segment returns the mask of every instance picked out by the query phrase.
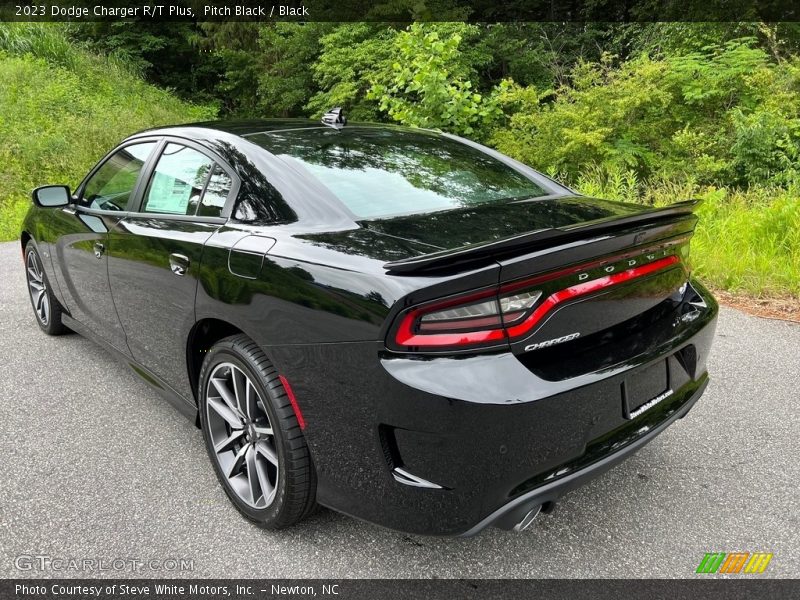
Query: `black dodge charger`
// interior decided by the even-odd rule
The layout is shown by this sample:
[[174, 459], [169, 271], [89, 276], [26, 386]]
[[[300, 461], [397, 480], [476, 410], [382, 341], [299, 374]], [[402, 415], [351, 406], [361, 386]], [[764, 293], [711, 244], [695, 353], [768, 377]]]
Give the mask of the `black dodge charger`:
[[710, 293], [690, 275], [689, 245], [697, 220], [692, 201], [655, 208], [584, 197], [518, 162], [469, 140], [433, 131], [371, 124], [348, 124], [335, 112], [319, 122], [292, 120], [205, 123], [152, 130], [131, 136], [105, 156], [77, 187], [49, 186], [37, 188], [20, 236], [30, 298], [40, 328], [50, 335], [73, 330], [98, 341], [201, 427], [210, 459], [223, 488], [241, 514], [261, 526], [280, 528], [304, 519], [318, 504], [388, 527], [420, 534], [471, 535], [488, 526], [521, 530], [566, 492], [626, 458], [688, 412], [709, 383], [706, 366], [719, 308]]

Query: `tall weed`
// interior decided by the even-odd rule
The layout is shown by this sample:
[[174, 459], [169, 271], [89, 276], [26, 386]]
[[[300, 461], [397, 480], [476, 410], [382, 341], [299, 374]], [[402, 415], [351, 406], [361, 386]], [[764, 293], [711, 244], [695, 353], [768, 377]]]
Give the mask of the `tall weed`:
[[691, 183], [663, 181], [648, 183], [636, 181], [632, 175], [609, 177], [600, 170], [590, 170], [578, 178], [577, 190], [588, 195], [658, 206], [692, 198], [703, 200], [697, 212], [699, 220], [692, 242], [691, 259], [695, 273], [712, 286], [734, 292], [763, 297], [790, 295], [800, 297], [800, 189], [793, 186], [789, 189], [765, 186], [756, 186], [740, 191], [708, 186], [701, 187]]
[[160, 125], [213, 118], [215, 109], [183, 103], [168, 92], [147, 84], [118, 61], [90, 54], [70, 44], [65, 38], [63, 25], [16, 23], [0, 25], [0, 181], [0, 239], [13, 239], [19, 236], [20, 223], [30, 201], [30, 189], [48, 183], [77, 184], [93, 164], [122, 139], [136, 131]]

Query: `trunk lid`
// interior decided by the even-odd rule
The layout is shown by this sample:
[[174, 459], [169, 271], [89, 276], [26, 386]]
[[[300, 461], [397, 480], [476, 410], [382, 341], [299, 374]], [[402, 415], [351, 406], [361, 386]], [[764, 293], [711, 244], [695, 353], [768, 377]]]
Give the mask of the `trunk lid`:
[[362, 222], [362, 226], [374, 232], [440, 249], [441, 250], [387, 263], [385, 267], [392, 272], [420, 274], [442, 270], [451, 271], [488, 258], [497, 258], [521, 251], [545, 248], [596, 235], [609, 234], [633, 225], [662, 222], [678, 216], [691, 216], [699, 201], [692, 200], [658, 208], [578, 196], [570, 196], [504, 204], [490, 204], [438, 213]]
[[[626, 324], [639, 331], [645, 329], [646, 316], [662, 310], [671, 310], [681, 299], [683, 287], [689, 279], [689, 245], [697, 220], [693, 213], [697, 202], [688, 202], [627, 215], [534, 234], [506, 252], [494, 253], [501, 267], [499, 278], [500, 289], [526, 289], [541, 292], [541, 303], [549, 303], [549, 310], [542, 313], [541, 319], [521, 337], [509, 336], [514, 354], [536, 353], [553, 355], [552, 348], [559, 345], [559, 352], [588, 350]], [[600, 369], [604, 363], [618, 361], [597, 355], [582, 365], [593, 363]]]
[[[383, 234], [433, 245], [437, 239], [444, 250], [398, 260], [384, 265], [391, 276], [451, 276], [490, 264], [497, 266], [497, 310], [504, 306], [519, 307], [501, 316], [506, 339], [515, 355], [554, 354], [549, 348], [582, 348], [624, 324], [631, 325], [656, 310], [666, 310], [680, 302], [689, 271], [688, 260], [689, 242], [698, 218], [692, 213], [698, 203], [690, 200], [660, 209], [578, 197], [452, 211], [439, 215], [428, 215], [413, 226], [411, 216], [369, 224]], [[453, 320], [453, 334], [448, 334], [448, 319], [478, 311], [488, 311], [484, 295], [475, 309], [436, 308], [437, 314], [425, 316], [425, 308], [419, 310], [417, 326], [407, 319], [403, 338], [421, 346], [427, 340], [423, 330], [433, 331], [432, 319], [437, 319], [436, 330], [446, 334], [429, 340], [451, 340], [458, 345], [463, 325]], [[500, 339], [497, 332], [484, 336], [496, 346]], [[470, 334], [469, 340], [482, 339]]]

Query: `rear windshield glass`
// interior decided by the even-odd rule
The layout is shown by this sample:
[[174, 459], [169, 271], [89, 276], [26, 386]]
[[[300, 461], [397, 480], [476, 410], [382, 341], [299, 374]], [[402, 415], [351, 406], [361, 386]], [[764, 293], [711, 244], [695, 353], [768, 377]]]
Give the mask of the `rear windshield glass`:
[[340, 131], [320, 128], [253, 134], [248, 139], [316, 177], [360, 219], [367, 219], [474, 206], [478, 204], [504, 202], [546, 195], [551, 193], [512, 168], [484, 153], [460, 142], [435, 134], [373, 128], [346, 128]]

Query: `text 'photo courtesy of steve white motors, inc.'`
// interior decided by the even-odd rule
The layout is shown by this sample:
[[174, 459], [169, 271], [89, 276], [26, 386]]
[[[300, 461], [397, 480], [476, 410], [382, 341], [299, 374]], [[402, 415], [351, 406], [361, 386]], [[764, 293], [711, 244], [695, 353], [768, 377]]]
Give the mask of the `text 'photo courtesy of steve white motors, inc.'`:
[[340, 596], [342, 586], [337, 583], [320, 583], [297, 585], [288, 585], [273, 583], [266, 587], [260, 585], [201, 583], [175, 584], [166, 581], [162, 582], [115, 583], [105, 584], [101, 582], [86, 585], [82, 584], [66, 583], [34, 585], [19, 583], [14, 585], [14, 595], [21, 597], [34, 597], [38, 596], [79, 598], [109, 598], [113, 597], [132, 598], [157, 597], [161, 598], [180, 597], [207, 597], [211, 598], [228, 597], [236, 598], [255, 597], [266, 594], [272, 597], [311, 597]]

